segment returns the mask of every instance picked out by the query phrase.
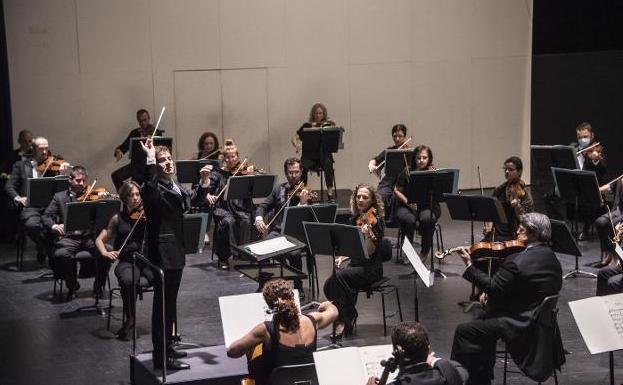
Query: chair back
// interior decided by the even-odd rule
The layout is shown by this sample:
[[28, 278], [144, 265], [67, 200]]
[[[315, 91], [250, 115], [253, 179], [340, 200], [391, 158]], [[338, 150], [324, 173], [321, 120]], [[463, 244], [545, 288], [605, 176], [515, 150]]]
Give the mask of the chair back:
[[276, 367], [271, 373], [267, 383], [273, 385], [318, 385], [318, 381], [314, 362], [308, 364], [292, 365]]
[[560, 295], [552, 295], [552, 296], [545, 297], [536, 313], [536, 319], [539, 324], [546, 327], [550, 328], [556, 326], [557, 312], [558, 312], [557, 303]]

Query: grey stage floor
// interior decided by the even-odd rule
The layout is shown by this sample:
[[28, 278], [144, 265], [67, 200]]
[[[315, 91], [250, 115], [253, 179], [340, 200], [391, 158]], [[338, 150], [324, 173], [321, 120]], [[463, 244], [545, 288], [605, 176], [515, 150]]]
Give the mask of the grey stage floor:
[[[0, 254], [0, 263], [4, 268], [0, 270], [0, 384], [129, 384], [129, 356], [132, 343], [119, 341], [106, 332], [106, 317], [86, 313], [70, 318], [73, 309], [93, 303], [90, 294], [91, 280], [83, 280], [79, 298], [69, 303], [60, 303], [52, 299], [52, 281], [38, 278], [42, 270], [34, 260], [34, 253], [31, 244], [27, 250], [24, 271], [15, 272], [13, 264], [15, 251], [12, 246], [3, 245]], [[218, 296], [254, 292], [257, 284], [235, 272], [218, 271], [211, 263], [209, 249], [202, 254], [189, 256], [178, 301], [180, 331], [185, 341], [206, 345], [223, 344], [223, 337], [218, 306]], [[474, 318], [474, 313], [464, 313], [457, 303], [466, 299], [471, 286], [458, 275], [463, 269], [458, 257], [450, 257], [440, 268], [449, 276], [444, 280], [438, 279], [432, 288], [418, 287], [420, 321], [428, 328], [433, 349], [441, 356], [449, 356], [453, 334], [456, 324]], [[561, 384], [608, 384], [608, 360], [606, 354], [591, 356], [587, 350], [570, 313], [568, 301], [593, 296], [595, 291], [595, 279], [580, 278], [565, 280], [562, 292], [559, 321], [566, 350], [571, 352], [559, 378]], [[361, 296], [358, 303], [359, 316], [357, 336], [346, 341], [346, 345], [365, 345], [391, 343], [389, 338], [383, 338], [380, 299], [377, 295], [369, 299]], [[414, 320], [413, 283], [409, 268], [388, 261], [384, 266], [386, 275], [399, 286], [404, 314], [407, 320]], [[139, 303], [139, 329], [138, 352], [151, 350], [150, 323], [151, 294], [146, 294], [144, 301]], [[469, 237], [468, 223], [451, 222], [445, 213], [441, 220], [446, 247], [465, 244]], [[580, 243], [585, 256], [581, 261], [581, 268], [591, 271], [595, 270], [582, 265], [598, 259], [598, 244], [593, 241]], [[120, 299], [114, 299], [113, 330], [119, 327], [121, 314]], [[327, 258], [319, 258], [321, 281], [328, 276], [330, 265]], [[573, 257], [560, 256], [564, 272], [573, 268]], [[509, 384], [531, 383], [519, 375], [511, 375]], [[328, 330], [320, 332], [320, 345], [326, 345]], [[617, 369], [616, 374], [619, 384], [623, 378], [623, 370]], [[617, 353], [614, 362], [621, 362], [622, 355]], [[395, 303], [391, 299], [387, 307], [393, 308]], [[496, 374], [496, 383], [501, 383], [501, 376]], [[117, 284], [111, 269], [111, 282]], [[388, 235], [395, 236], [395, 231], [390, 230]], [[501, 367], [498, 362], [497, 373]]]

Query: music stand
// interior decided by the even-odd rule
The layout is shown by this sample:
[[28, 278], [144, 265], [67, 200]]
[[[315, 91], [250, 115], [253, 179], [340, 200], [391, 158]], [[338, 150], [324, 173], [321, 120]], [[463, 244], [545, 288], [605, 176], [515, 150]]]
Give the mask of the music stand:
[[[498, 199], [494, 197], [475, 195], [444, 194], [444, 198], [451, 218], [455, 220], [471, 221], [471, 227], [470, 244], [475, 244], [474, 225], [475, 221], [489, 222], [506, 224], [508, 221], [501, 203]], [[469, 312], [473, 306], [480, 306], [480, 302], [476, 299], [476, 286], [472, 283], [471, 295], [469, 300], [460, 302], [459, 305], [465, 307], [464, 312]], [[488, 273], [491, 274], [492, 268], [492, 259], [488, 257]]]
[[[305, 231], [303, 224], [305, 222], [334, 223], [337, 212], [337, 204], [313, 204], [315, 205], [295, 206], [285, 207], [281, 225], [281, 234], [293, 237], [302, 242], [307, 242]], [[319, 286], [317, 268], [314, 257], [309, 252], [307, 264], [310, 275], [310, 284], [312, 300], [315, 300], [319, 294]], [[312, 260], [313, 264], [309, 261]]]
[[52, 200], [54, 195], [58, 192], [68, 190], [70, 185], [69, 178], [66, 176], [58, 176], [54, 177], [28, 178], [26, 187], [27, 195], [27, 207], [46, 208]]
[[550, 219], [551, 227], [551, 239], [549, 243], [554, 252], [564, 254], [576, 256], [581, 256], [582, 254], [569, 228], [565, 222], [560, 220]]
[[[234, 176], [228, 178], [226, 186], [224, 187], [226, 190], [224, 198], [226, 200], [232, 200], [236, 199], [243, 200], [250, 200], [254, 198], [264, 198], [271, 194], [276, 181], [276, 175], [271, 175], [260, 174], [256, 175]], [[252, 234], [254, 209], [252, 201], [248, 208], [249, 222], [249, 234]]]
[[183, 224], [184, 242], [184, 254], [194, 254], [203, 252], [204, 239], [203, 235], [205, 234], [209, 220], [209, 213], [195, 213], [191, 214], [184, 214]]
[[574, 146], [560, 145], [530, 145], [531, 152], [532, 190], [532, 196], [540, 198], [546, 194], [556, 195], [555, 186], [550, 169], [552, 167], [571, 169], [579, 169], [576, 149]]
[[[459, 173], [459, 169], [438, 169], [440, 170], [422, 171], [413, 171], [409, 173], [409, 180], [405, 194], [409, 202], [415, 203], [420, 207], [428, 207], [431, 211], [431, 215], [435, 203], [444, 201], [444, 195], [455, 193], [457, 190]], [[430, 270], [445, 279], [447, 277], [440, 270], [435, 268], [433, 254], [433, 234], [435, 224], [431, 220], [430, 237], [428, 240], [430, 247]]]
[[[134, 165], [138, 165], [143, 166], [146, 161], [146, 155], [140, 143], [143, 142], [148, 138], [145, 137], [136, 137], [130, 138], [129, 147], [129, 151], [128, 155], [130, 159], [130, 163]], [[172, 150], [173, 138], [169, 137], [162, 137], [156, 136], [152, 138], [154, 146], [164, 146], [168, 147], [170, 151]]]
[[392, 178], [396, 178], [406, 169], [408, 169], [412, 162], [413, 157], [415, 156], [414, 149], [386, 149], [385, 152], [385, 166], [384, 168], [385, 176]]
[[[121, 210], [121, 202], [118, 200], [101, 200], [97, 201], [77, 202], [67, 202], [63, 220], [65, 234], [70, 232], [81, 231], [90, 231], [96, 234], [103, 228], [106, 227], [112, 216]], [[89, 311], [95, 311], [103, 316], [104, 312], [99, 306], [99, 290], [96, 290], [95, 297], [95, 302], [93, 305], [80, 307], [74, 312]], [[97, 280], [101, 255], [92, 255], [95, 261], [95, 279], [97, 283]]]
[[[332, 275], [346, 291], [352, 292], [352, 289], [337, 276], [335, 263], [337, 255], [349, 256], [351, 260], [358, 259], [367, 259], [369, 258], [362, 231], [359, 227], [350, 225], [306, 222], [302, 222], [305, 231], [308, 247], [312, 255], [330, 255], [332, 258]], [[333, 325], [333, 338], [335, 336], [335, 322]], [[335, 337], [331, 342], [336, 345]]]
[[[576, 241], [578, 240], [578, 229], [579, 209], [580, 205], [598, 207], [602, 204], [602, 199], [599, 191], [599, 187], [596, 175], [594, 171], [577, 170], [572, 170], [553, 167], [551, 169], [556, 189], [561, 199], [565, 202], [573, 205], [575, 214], [572, 223], [573, 236]], [[575, 269], [571, 272], [565, 275], [564, 278], [573, 278], [582, 276], [596, 278], [595, 274], [583, 271], [579, 269], [579, 257], [581, 255], [575, 255]]]
[[[324, 184], [323, 178], [325, 170], [322, 165], [322, 159], [333, 153], [337, 153], [339, 149], [343, 149], [342, 137], [344, 130], [342, 127], [332, 127], [305, 127], [298, 131], [298, 135], [302, 142], [302, 157], [314, 159], [317, 158], [321, 160], [319, 164], [321, 191], [320, 192], [320, 198], [323, 198]], [[337, 189], [335, 189], [336, 193], [335, 198], [337, 202]]]
[[206, 159], [204, 160], [176, 160], [176, 174], [178, 182], [181, 183], [195, 184], [199, 182], [200, 178], [200, 171], [204, 166], [209, 164], [213, 166], [213, 170], [219, 169], [219, 160], [214, 160]]

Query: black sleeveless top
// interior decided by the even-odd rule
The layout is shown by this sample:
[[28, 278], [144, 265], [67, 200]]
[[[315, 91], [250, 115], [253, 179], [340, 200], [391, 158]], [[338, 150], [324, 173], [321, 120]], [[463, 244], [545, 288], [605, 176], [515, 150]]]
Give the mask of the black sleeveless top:
[[279, 342], [279, 333], [273, 321], [266, 321], [265, 325], [270, 335], [270, 342], [265, 344], [265, 348], [274, 356], [275, 367], [287, 365], [296, 365], [300, 364], [313, 363], [313, 354], [316, 350], [317, 340], [317, 322], [313, 316], [305, 315], [312, 322], [314, 329], [314, 337], [313, 342], [306, 346], [298, 345], [292, 347], [284, 345]]
[[[132, 233], [119, 257], [121, 261], [131, 262], [132, 254], [133, 252], [141, 250], [145, 231], [145, 220], [141, 219]], [[119, 250], [132, 228], [136, 220], [131, 219], [128, 213], [124, 210], [117, 214], [117, 222], [116, 235], [113, 246], [115, 250]]]

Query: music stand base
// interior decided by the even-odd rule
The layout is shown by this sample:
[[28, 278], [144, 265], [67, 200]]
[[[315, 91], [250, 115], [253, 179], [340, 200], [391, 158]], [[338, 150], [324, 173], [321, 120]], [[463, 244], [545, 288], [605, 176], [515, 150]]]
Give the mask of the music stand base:
[[571, 271], [562, 276], [563, 279], [572, 278], [583, 278], [581, 277], [588, 278], [597, 278], [596, 274], [584, 271], [577, 269], [575, 269]]

